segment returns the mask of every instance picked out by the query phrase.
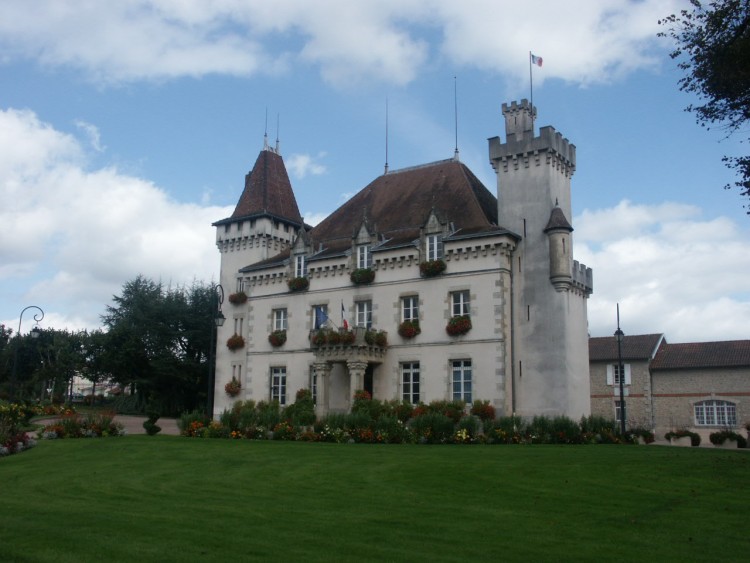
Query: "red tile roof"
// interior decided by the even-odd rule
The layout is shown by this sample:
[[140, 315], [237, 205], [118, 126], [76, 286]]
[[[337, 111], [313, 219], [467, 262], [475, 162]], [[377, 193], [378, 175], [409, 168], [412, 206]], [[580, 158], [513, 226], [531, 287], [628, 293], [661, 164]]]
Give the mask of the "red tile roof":
[[264, 149], [260, 153], [251, 172], [246, 175], [245, 186], [235, 209], [230, 218], [214, 223], [214, 225], [221, 224], [244, 218], [267, 215], [302, 226], [303, 222], [282, 157], [274, 151], [269, 149]]
[[[666, 344], [663, 334], [650, 334], [646, 335], [633, 335], [624, 337], [621, 347], [622, 360], [640, 360], [647, 361], [653, 358], [658, 346], [664, 347]], [[617, 342], [614, 336], [598, 337], [589, 339], [589, 361], [593, 362], [600, 361], [616, 361], [618, 358], [618, 349]]]
[[750, 367], [750, 340], [736, 340], [734, 341], [725, 341], [671, 344], [662, 346], [651, 365], [651, 370], [703, 368]]
[[350, 245], [356, 231], [365, 219], [373, 230], [389, 239], [405, 240], [405, 235], [419, 237], [419, 227], [424, 225], [433, 209], [438, 217], [453, 223], [459, 235], [462, 229], [478, 233], [489, 231], [506, 231], [497, 228], [497, 199], [465, 165], [455, 160], [445, 160], [438, 162], [391, 172], [381, 175], [312, 229], [311, 236], [315, 245], [322, 243], [326, 246]]

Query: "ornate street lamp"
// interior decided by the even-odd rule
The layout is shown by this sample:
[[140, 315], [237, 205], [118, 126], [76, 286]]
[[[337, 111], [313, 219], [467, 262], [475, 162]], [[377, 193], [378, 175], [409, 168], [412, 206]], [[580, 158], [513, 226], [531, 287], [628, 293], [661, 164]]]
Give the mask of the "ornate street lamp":
[[[17, 341], [14, 350], [14, 356], [11, 376], [10, 395], [10, 401], [11, 403], [15, 402], [15, 390], [17, 374], [18, 352], [19, 343]], [[23, 308], [20, 314], [18, 330], [16, 334], [16, 339], [20, 338], [21, 327], [23, 316], [26, 310], [31, 309], [35, 309], [39, 311], [39, 313], [34, 314], [33, 318], [36, 323], [39, 323], [44, 317], [44, 311], [38, 306], [33, 305]], [[40, 334], [40, 329], [36, 324], [30, 332], [30, 336], [35, 340]]]
[[621, 433], [624, 438], [626, 430], [626, 411], [624, 391], [624, 380], [625, 376], [624, 372], [624, 368], [622, 360], [622, 344], [625, 335], [620, 326], [619, 303], [617, 305], [617, 329], [614, 334], [617, 342], [618, 356], [619, 387], [620, 401], [620, 423]]
[[224, 292], [223, 288], [219, 283], [212, 287], [212, 304], [215, 304], [213, 319], [213, 324], [211, 330], [211, 338], [209, 354], [209, 371], [207, 401], [207, 414], [212, 420], [213, 418], [215, 375], [215, 352], [218, 328], [224, 325], [225, 318], [221, 310], [224, 298]]

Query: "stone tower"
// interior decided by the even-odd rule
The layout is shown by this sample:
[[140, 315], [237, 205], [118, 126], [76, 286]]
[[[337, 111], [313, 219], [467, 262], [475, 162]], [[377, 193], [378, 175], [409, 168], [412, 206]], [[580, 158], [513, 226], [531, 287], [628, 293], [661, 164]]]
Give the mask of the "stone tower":
[[549, 126], [540, 128], [538, 137], [534, 135], [533, 123], [536, 111], [525, 99], [519, 103], [503, 104], [506, 140], [503, 144], [498, 137], [489, 139], [490, 161], [497, 175], [498, 224], [522, 236], [513, 258], [513, 278], [510, 355], [512, 364], [513, 410], [520, 415], [543, 414], [564, 414], [576, 419], [590, 411], [587, 318], [587, 299], [592, 291], [592, 270], [573, 260], [571, 181], [576, 165], [575, 146]]
[[[251, 289], [245, 286], [240, 271], [249, 265], [262, 263], [289, 250], [293, 242], [304, 229], [304, 225], [283, 160], [277, 148], [270, 148], [266, 141], [252, 169], [246, 176], [244, 189], [232, 215], [213, 224], [216, 229], [216, 244], [221, 254], [220, 281], [227, 298], [230, 294], [244, 291], [250, 297]], [[230, 304], [226, 298], [222, 309], [226, 319], [224, 326], [218, 329], [216, 352], [216, 382], [229, 381], [233, 375], [243, 382], [247, 365], [245, 355], [240, 353], [232, 354], [224, 344], [234, 333], [250, 339], [249, 327], [254, 320], [251, 302]], [[216, 392], [214, 404], [214, 415], [223, 410], [222, 393]]]

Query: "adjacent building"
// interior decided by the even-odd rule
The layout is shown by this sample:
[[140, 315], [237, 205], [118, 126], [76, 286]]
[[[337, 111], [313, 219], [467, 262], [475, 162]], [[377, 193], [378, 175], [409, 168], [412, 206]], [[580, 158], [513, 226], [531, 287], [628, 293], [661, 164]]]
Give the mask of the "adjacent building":
[[[448, 159], [394, 171], [387, 170], [315, 227], [304, 224], [280, 151], [265, 144], [248, 176], [233, 215], [214, 223], [221, 260], [220, 282], [230, 298], [222, 305], [227, 321], [218, 331], [214, 416], [240, 398], [290, 404], [299, 388], [312, 390], [318, 414], [348, 411], [355, 390], [367, 390], [377, 399], [428, 402], [435, 400], [489, 400], [500, 414], [581, 416], [589, 413], [590, 401], [586, 298], [592, 293], [592, 270], [574, 261], [571, 219], [571, 178], [575, 170], [575, 147], [551, 127], [533, 130], [535, 109], [525, 100], [502, 106], [506, 137], [489, 139], [489, 160], [498, 178], [494, 194], [455, 156]], [[225, 392], [225, 385], [234, 379], [241, 388], [233, 396]]]
[[670, 430], [689, 429], [701, 434], [707, 444], [709, 433], [726, 428], [740, 429], [750, 421], [750, 340], [668, 344], [663, 334], [626, 336], [623, 340], [621, 352], [623, 368], [620, 374], [617, 344], [614, 337], [591, 338], [589, 350], [591, 366], [591, 413], [620, 420], [622, 404], [619, 393], [620, 377], [624, 377], [625, 416], [627, 426], [653, 429], [658, 439]]

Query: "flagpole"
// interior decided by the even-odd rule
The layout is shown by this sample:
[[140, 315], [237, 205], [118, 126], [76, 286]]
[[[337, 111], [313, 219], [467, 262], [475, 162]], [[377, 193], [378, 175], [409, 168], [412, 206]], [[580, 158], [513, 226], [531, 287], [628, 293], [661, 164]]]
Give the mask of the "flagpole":
[[534, 116], [533, 93], [533, 84], [532, 61], [532, 54], [529, 50], [529, 69], [530, 85], [531, 121], [532, 128], [531, 133], [532, 139], [534, 136]]

